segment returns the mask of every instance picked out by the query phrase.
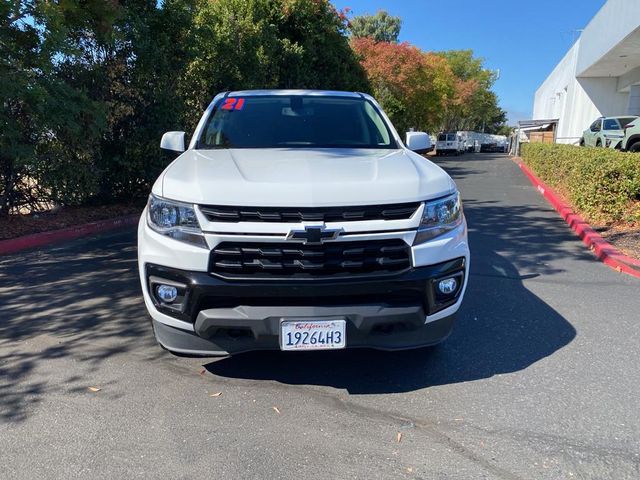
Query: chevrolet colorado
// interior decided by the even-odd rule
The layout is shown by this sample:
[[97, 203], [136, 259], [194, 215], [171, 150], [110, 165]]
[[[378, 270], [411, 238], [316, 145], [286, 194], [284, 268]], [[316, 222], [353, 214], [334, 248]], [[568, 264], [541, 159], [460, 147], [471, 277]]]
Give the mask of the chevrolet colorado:
[[156, 180], [138, 227], [139, 273], [145, 302], [158, 343], [172, 352], [196, 355], [225, 355], [260, 349], [307, 350], [365, 347], [389, 350], [415, 348], [437, 344], [449, 336], [467, 284], [470, 258], [465, 220], [457, 186], [443, 170], [417, 153], [428, 151], [431, 142], [424, 132], [409, 132], [404, 143], [374, 98], [361, 93], [300, 90], [229, 91], [216, 96], [204, 113], [187, 146], [184, 132], [166, 132], [160, 147], [181, 153]]

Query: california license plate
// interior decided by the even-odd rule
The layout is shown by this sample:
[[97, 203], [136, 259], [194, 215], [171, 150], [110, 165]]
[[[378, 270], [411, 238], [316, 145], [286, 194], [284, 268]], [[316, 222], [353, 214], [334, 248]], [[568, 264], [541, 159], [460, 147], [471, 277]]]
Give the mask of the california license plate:
[[333, 320], [289, 320], [281, 322], [280, 341], [281, 350], [312, 350], [341, 349], [346, 347], [346, 322], [343, 318]]

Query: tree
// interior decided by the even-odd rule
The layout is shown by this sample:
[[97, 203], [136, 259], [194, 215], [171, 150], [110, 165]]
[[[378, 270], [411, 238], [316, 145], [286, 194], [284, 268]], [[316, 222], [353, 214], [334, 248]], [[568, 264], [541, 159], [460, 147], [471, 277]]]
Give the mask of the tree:
[[178, 0], [165, 0], [160, 6], [156, 0], [129, 0], [114, 23], [114, 33], [110, 42], [85, 49], [85, 63], [91, 65], [89, 78], [80, 79], [79, 87], [92, 85], [91, 96], [107, 107], [107, 127], [95, 157], [99, 186], [95, 200], [100, 202], [128, 199], [145, 195], [152, 183], [169, 161], [159, 150], [159, 140], [163, 132], [179, 127], [185, 115], [184, 103], [178, 92], [178, 76], [187, 64], [186, 34], [192, 23], [194, 5], [192, 1]]
[[65, 182], [72, 186], [78, 182], [90, 181], [90, 153], [98, 140], [104, 121], [104, 111], [100, 105], [58, 75], [57, 66], [60, 59], [73, 57], [76, 53], [71, 39], [81, 31], [96, 38], [108, 33], [114, 13], [112, 6], [103, 2], [49, 2], [12, 0], [0, 3], [0, 101], [3, 106], [0, 116], [1, 133], [0, 138], [0, 216], [23, 209], [36, 210], [48, 207], [54, 193], [49, 185], [41, 181], [42, 174], [55, 158], [73, 159], [75, 164], [67, 170]]
[[488, 133], [495, 133], [506, 123], [506, 114], [498, 105], [498, 99], [492, 89], [497, 77], [495, 72], [485, 68], [483, 59], [474, 57], [472, 50], [453, 50], [439, 53], [448, 62], [456, 79], [455, 93], [448, 103], [444, 117], [442, 129], [449, 130], [469, 130], [484, 131]]
[[455, 80], [446, 60], [440, 56], [424, 52], [408, 43], [377, 42], [370, 38], [357, 38], [352, 40], [352, 46], [359, 56], [371, 83], [375, 96], [389, 116], [396, 128], [402, 133], [410, 128], [422, 129], [427, 131], [435, 129], [442, 122], [441, 113], [444, 109], [446, 100], [452, 93]]
[[[180, 80], [180, 91], [191, 111], [200, 111], [219, 91], [258, 88], [306, 88], [356, 90], [368, 91], [367, 78], [347, 40], [345, 20], [327, 0], [220, 0], [216, 1], [198, 0], [193, 23], [187, 35], [189, 61]], [[195, 119], [192, 115], [188, 124], [192, 126]]]
[[374, 15], [364, 15], [354, 17], [350, 22], [349, 30], [354, 38], [370, 38], [377, 42], [388, 42], [397, 43], [401, 28], [402, 21], [400, 17], [391, 16], [386, 11], [382, 10]]

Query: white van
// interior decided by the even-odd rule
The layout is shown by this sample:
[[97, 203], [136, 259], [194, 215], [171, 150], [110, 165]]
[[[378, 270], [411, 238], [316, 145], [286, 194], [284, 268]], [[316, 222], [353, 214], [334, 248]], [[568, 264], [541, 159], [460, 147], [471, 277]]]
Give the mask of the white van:
[[444, 132], [439, 134], [436, 144], [436, 155], [451, 154], [458, 155], [464, 152], [464, 143], [460, 135], [456, 132]]

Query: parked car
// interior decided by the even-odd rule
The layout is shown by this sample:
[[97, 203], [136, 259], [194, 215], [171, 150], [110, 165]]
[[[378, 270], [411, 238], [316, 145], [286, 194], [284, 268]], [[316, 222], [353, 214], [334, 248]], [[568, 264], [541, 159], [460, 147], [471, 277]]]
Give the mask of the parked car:
[[436, 155], [444, 155], [451, 154], [458, 155], [465, 152], [465, 147], [462, 139], [460, 135], [455, 132], [445, 132], [438, 135], [438, 140], [436, 144]]
[[633, 121], [627, 124], [624, 129], [624, 134], [622, 139], [618, 143], [614, 145], [612, 143], [612, 148], [620, 149], [620, 150], [629, 152], [640, 153], [640, 120], [638, 121]]
[[160, 147], [181, 153], [156, 180], [138, 226], [138, 265], [143, 294], [157, 341], [169, 351], [198, 355], [224, 355], [259, 349], [308, 350], [366, 347], [388, 350], [424, 347], [443, 341], [450, 333], [467, 285], [469, 262], [467, 230], [459, 193], [448, 173], [420, 155], [431, 145], [425, 132], [409, 132], [403, 141], [373, 97], [358, 93], [294, 90], [228, 92], [217, 95], [204, 113], [187, 147], [184, 132], [165, 132]]
[[618, 144], [624, 136], [624, 128], [631, 122], [638, 118], [637, 116], [622, 116], [618, 117], [601, 117], [595, 120], [589, 128], [583, 132], [583, 135], [580, 141], [580, 146], [597, 147], [609, 147]]

